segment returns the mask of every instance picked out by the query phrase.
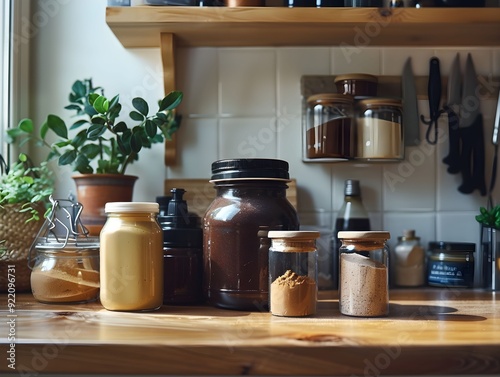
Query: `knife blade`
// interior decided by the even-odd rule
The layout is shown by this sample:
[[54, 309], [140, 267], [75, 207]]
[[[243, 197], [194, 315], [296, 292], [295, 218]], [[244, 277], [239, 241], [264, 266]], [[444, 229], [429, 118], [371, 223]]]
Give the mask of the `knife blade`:
[[485, 171], [484, 134], [482, 114], [480, 112], [480, 100], [477, 93], [478, 83], [477, 76], [471, 55], [468, 54], [466, 63], [460, 115], [460, 123], [461, 143], [462, 147], [461, 154], [462, 183], [457, 190], [467, 195], [475, 190], [479, 190], [482, 196], [486, 195]]
[[419, 116], [418, 111], [418, 105], [415, 81], [411, 61], [411, 56], [406, 61], [403, 69], [402, 82], [403, 111], [404, 141], [404, 146], [416, 146], [420, 144]]
[[448, 98], [444, 109], [448, 116], [448, 131], [449, 151], [447, 156], [443, 158], [443, 162], [448, 165], [447, 171], [451, 174], [455, 174], [461, 172], [460, 163], [460, 145], [459, 118], [462, 89], [462, 79], [460, 69], [460, 59], [459, 54], [457, 54], [452, 64], [448, 80]]
[[492, 168], [491, 179], [489, 188], [488, 201], [488, 206], [490, 210], [494, 206], [492, 195], [493, 190], [496, 182], [497, 168], [498, 152], [499, 140], [500, 118], [500, 92], [499, 90], [497, 102], [496, 112], [493, 131], [492, 138], [492, 143], [494, 147], [494, 154]]

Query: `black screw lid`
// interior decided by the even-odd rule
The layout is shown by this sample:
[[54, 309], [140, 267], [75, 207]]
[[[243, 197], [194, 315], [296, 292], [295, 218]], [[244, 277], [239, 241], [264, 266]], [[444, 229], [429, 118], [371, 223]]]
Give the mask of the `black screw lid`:
[[360, 181], [356, 180], [349, 179], [345, 181], [344, 194], [346, 196], [360, 196], [361, 194], [360, 185]]
[[255, 158], [257, 159], [226, 159], [217, 161], [212, 164], [212, 180], [243, 179], [247, 178], [260, 179], [258, 178], [268, 179], [289, 180], [289, 165], [287, 161], [274, 159]]
[[[174, 188], [171, 190], [172, 196], [168, 202], [166, 214], [159, 214], [158, 219], [163, 232], [164, 247], [175, 248], [201, 248], [203, 234], [200, 226], [201, 220], [197, 215], [189, 213], [187, 203], [183, 198], [185, 190], [181, 188]], [[161, 201], [165, 197], [159, 197]]]
[[445, 251], [452, 252], [475, 252], [476, 247], [475, 243], [457, 242], [449, 242], [437, 241], [435, 242], [429, 242], [429, 250], [438, 252], [440, 251], [447, 252]]

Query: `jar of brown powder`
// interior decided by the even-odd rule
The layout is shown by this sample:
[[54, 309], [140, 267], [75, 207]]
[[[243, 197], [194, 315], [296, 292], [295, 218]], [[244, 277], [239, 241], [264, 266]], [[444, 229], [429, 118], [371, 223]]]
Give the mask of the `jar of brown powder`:
[[342, 242], [339, 252], [339, 265], [340, 269], [339, 288], [339, 303], [340, 311], [343, 315], [366, 317], [375, 317], [388, 315], [389, 309], [388, 272], [388, 248], [386, 242], [390, 237], [390, 233], [385, 231], [340, 231], [337, 236]]
[[270, 241], [266, 234], [272, 230], [298, 230], [299, 223], [296, 211], [285, 195], [289, 178], [288, 165], [286, 161], [274, 159], [227, 159], [217, 161], [212, 164], [212, 180], [217, 192], [216, 197], [207, 210], [203, 220], [203, 290], [209, 304], [226, 309], [267, 311], [269, 298], [268, 267]]
[[269, 231], [268, 236], [272, 241], [269, 254], [270, 313], [277, 316], [298, 317], [314, 315], [316, 311], [318, 285], [317, 276], [317, 255], [316, 240], [321, 234], [317, 231]]

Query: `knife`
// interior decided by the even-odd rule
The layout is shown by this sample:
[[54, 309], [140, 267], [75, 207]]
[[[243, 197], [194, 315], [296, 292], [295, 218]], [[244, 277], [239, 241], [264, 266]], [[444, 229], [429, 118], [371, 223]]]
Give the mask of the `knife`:
[[403, 110], [404, 142], [404, 146], [416, 146], [420, 144], [419, 118], [417, 96], [414, 76], [411, 61], [411, 56], [406, 61], [403, 69], [402, 84]]
[[462, 148], [461, 151], [461, 167], [463, 180], [458, 190], [466, 195], [478, 189], [483, 197], [487, 194], [484, 169], [485, 170], [484, 138], [483, 121], [479, 106], [480, 102], [477, 94], [478, 82], [476, 73], [471, 55], [468, 54], [466, 63], [460, 115], [460, 135]]
[[492, 193], [496, 182], [497, 166], [498, 149], [499, 141], [500, 116], [500, 91], [498, 96], [494, 126], [492, 138], [492, 143], [494, 146], [494, 154], [492, 168], [491, 178], [488, 197], [488, 206], [490, 210], [493, 206], [493, 202]]
[[452, 64], [448, 80], [448, 99], [444, 109], [448, 116], [449, 153], [443, 160], [444, 163], [448, 165], [447, 173], [455, 174], [461, 172], [460, 163], [460, 143], [459, 118], [462, 89], [462, 80], [460, 70], [460, 65], [459, 54], [457, 54]]

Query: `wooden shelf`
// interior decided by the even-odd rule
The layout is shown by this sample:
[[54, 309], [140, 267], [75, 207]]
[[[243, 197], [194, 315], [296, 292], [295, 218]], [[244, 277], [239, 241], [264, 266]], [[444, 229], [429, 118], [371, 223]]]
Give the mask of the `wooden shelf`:
[[375, 46], [500, 46], [500, 8], [394, 8], [288, 8], [264, 7], [256, 8], [244, 7], [238, 8], [216, 7], [162, 7], [140, 6], [138, 7], [108, 7], [106, 17], [107, 23], [125, 47], [160, 47], [160, 33], [171, 33], [175, 35], [177, 45], [194, 47], [205, 46], [322, 46], [349, 45], [358, 47]]
[[[202, 47], [296, 46], [341, 46], [354, 52], [359, 48], [371, 46], [500, 46], [500, 8], [336, 8], [241, 7], [237, 8], [218, 7], [136, 6], [132, 7], [107, 7], [106, 12], [106, 22], [123, 45], [128, 48], [147, 47], [160, 47], [164, 74], [164, 90], [166, 94], [175, 89], [175, 46]], [[175, 165], [177, 158], [176, 134], [173, 139], [165, 144], [165, 165]]]
[[[274, 317], [269, 312], [249, 312], [217, 309], [207, 306], [163, 307], [158, 311], [147, 313], [117, 312], [106, 311], [99, 302], [78, 305], [62, 304], [47, 305], [36, 302], [31, 294], [17, 294], [14, 313], [7, 310], [7, 293], [0, 296], [0, 314], [4, 320], [2, 350], [10, 350], [6, 335], [15, 333], [15, 352], [16, 370], [9, 369], [9, 359], [0, 362], [0, 373], [47, 374], [178, 375], [229, 375], [348, 376], [379, 375], [479, 375], [500, 373], [500, 315], [498, 297], [494, 292], [452, 288], [391, 290], [390, 316], [382, 318], [359, 318], [343, 316], [339, 313], [337, 292], [321, 292], [317, 315], [311, 318]], [[15, 327], [8, 322], [15, 318]]]

